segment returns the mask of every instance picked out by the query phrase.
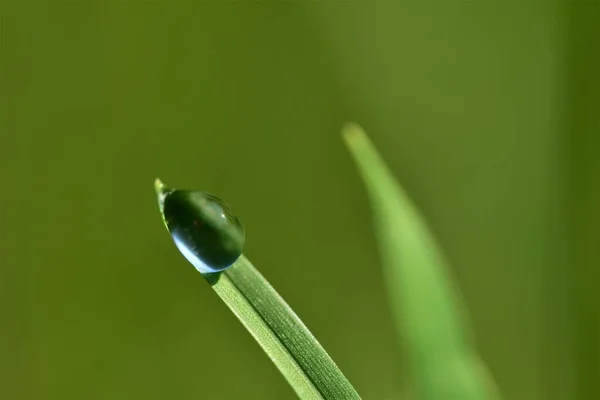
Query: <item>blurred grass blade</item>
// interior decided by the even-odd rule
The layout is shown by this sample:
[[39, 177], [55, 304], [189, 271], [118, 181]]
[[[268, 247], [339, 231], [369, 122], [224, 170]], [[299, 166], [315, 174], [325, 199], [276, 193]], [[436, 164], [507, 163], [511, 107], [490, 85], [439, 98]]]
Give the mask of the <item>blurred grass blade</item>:
[[357, 124], [348, 124], [343, 130], [343, 136], [355, 160], [368, 192], [372, 207], [375, 229], [384, 267], [384, 273], [393, 314], [403, 349], [409, 356], [410, 373], [417, 399], [424, 400], [457, 399], [467, 400], [500, 398], [495, 387], [468, 336], [467, 318], [459, 302], [458, 292], [449, 278], [445, 260], [417, 209], [397, 182], [362, 129]]
[[243, 254], [232, 267], [218, 274], [204, 274], [215, 291], [239, 319], [257, 341], [288, 381], [301, 399], [360, 399], [357, 393], [330, 357], [298, 317], [267, 281], [255, 268]]

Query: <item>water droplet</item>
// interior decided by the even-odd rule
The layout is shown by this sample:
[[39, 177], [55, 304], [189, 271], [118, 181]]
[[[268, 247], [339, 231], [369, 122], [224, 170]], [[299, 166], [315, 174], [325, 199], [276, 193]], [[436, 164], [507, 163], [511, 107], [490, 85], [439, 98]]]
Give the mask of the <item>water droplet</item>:
[[212, 273], [221, 271], [229, 267], [241, 256], [245, 238], [244, 228], [242, 223], [230, 206], [220, 199], [210, 194], [201, 191], [181, 190], [168, 188], [157, 178], [155, 185], [160, 209], [166, 226], [179, 250], [190, 263], [201, 273]]

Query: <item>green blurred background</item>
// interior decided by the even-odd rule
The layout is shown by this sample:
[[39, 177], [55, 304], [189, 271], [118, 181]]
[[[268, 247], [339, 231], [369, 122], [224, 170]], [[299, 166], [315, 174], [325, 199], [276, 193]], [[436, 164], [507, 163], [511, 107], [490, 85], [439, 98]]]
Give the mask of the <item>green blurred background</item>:
[[354, 166], [341, 141], [338, 129], [349, 119], [361, 123], [426, 216], [450, 259], [471, 313], [479, 348], [507, 399], [600, 399], [598, 345], [600, 239], [600, 17], [598, 1], [393, 1], [389, 0], [73, 1], [4, 1], [0, 6], [1, 35], [0, 62], [0, 399], [292, 399], [296, 396], [243, 327], [177, 251], [160, 220], [152, 185], [156, 175], [172, 186], [210, 191], [232, 204], [247, 225], [247, 255], [303, 319], [365, 399], [400, 399], [403, 388], [402, 368], [387, 306], [366, 196]]

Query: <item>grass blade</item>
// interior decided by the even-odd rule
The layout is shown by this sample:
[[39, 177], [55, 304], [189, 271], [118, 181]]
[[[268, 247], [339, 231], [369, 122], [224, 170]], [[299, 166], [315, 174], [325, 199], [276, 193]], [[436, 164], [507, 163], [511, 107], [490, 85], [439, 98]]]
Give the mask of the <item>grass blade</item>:
[[458, 292], [449, 278], [446, 263], [438, 246], [417, 209], [396, 180], [362, 129], [357, 124], [349, 124], [343, 130], [343, 135], [366, 186], [372, 207], [376, 235], [380, 249], [391, 307], [402, 347], [409, 356], [410, 372], [417, 398], [423, 400], [456, 399], [466, 400], [493, 399], [500, 398], [495, 387], [469, 338], [466, 314], [461, 306]]
[[244, 325], [275, 364], [301, 399], [360, 399], [357, 393], [330, 357], [294, 312], [268, 282], [255, 268], [246, 257], [242, 256], [233, 266], [217, 276], [206, 276], [215, 291]]
[[345, 400], [360, 399], [357, 393], [330, 357], [298, 317], [282, 298], [241, 252], [244, 234], [243, 226], [228, 205], [215, 197], [202, 192], [172, 189], [167, 187], [157, 178], [155, 185], [160, 210], [165, 224], [182, 254], [198, 269], [214, 290], [238, 318], [275, 364], [301, 399], [336, 399]]

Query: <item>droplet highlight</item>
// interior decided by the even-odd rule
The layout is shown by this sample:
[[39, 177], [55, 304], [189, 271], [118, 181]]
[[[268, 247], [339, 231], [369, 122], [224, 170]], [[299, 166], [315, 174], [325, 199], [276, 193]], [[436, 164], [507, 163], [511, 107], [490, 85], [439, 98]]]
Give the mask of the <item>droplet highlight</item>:
[[187, 260], [201, 273], [213, 273], [225, 270], [232, 265], [242, 254], [245, 238], [245, 231], [242, 223], [230, 206], [218, 197], [201, 191], [182, 190], [167, 188], [158, 178], [155, 182], [155, 188], [158, 198], [159, 206], [165, 224], [177, 247]]

